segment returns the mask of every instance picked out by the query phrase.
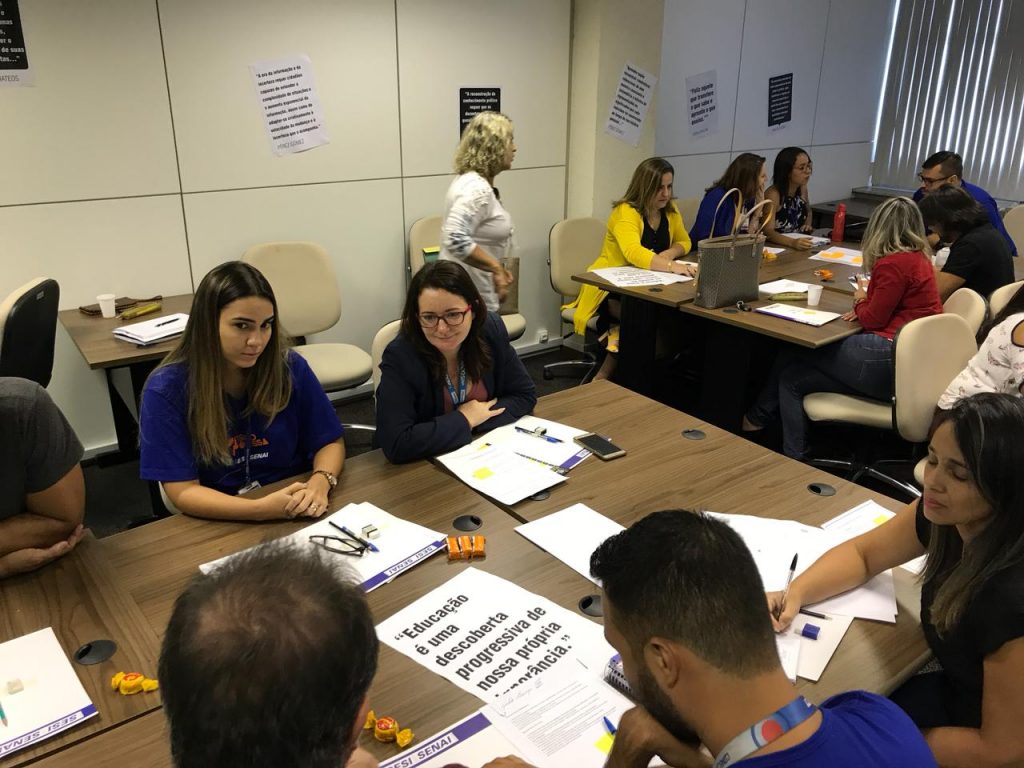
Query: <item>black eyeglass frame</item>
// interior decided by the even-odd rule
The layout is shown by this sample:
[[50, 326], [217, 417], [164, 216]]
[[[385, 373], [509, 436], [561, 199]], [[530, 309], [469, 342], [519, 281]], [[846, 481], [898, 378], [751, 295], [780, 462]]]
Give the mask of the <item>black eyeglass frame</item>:
[[[318, 534], [309, 535], [309, 541], [314, 544], [332, 553], [349, 556], [362, 557], [367, 550], [367, 546], [352, 538]], [[348, 549], [341, 549], [340, 545], [348, 546]], [[338, 545], [332, 545], [336, 541]]]

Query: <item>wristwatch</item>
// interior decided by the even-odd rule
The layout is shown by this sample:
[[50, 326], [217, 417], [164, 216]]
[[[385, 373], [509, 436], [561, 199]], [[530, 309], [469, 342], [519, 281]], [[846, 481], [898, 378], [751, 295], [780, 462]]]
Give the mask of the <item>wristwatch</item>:
[[311, 472], [311, 477], [314, 475], [319, 474], [323, 475], [327, 481], [331, 489], [335, 488], [337, 484], [337, 480], [336, 476], [332, 473], [326, 470], [322, 469], [318, 469]]

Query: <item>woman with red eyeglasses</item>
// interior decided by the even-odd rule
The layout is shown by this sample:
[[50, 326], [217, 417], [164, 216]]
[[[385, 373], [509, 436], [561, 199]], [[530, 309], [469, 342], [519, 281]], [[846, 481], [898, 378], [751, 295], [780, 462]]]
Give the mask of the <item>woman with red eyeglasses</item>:
[[511, 345], [505, 326], [497, 314], [488, 313], [480, 294], [465, 269], [458, 262], [440, 261], [425, 265], [411, 280], [403, 312], [400, 335], [386, 347], [381, 363], [381, 380], [376, 392], [376, 443], [392, 463], [402, 463], [446, 453], [469, 443], [478, 434], [515, 421], [531, 412], [536, 402], [535, 386]]

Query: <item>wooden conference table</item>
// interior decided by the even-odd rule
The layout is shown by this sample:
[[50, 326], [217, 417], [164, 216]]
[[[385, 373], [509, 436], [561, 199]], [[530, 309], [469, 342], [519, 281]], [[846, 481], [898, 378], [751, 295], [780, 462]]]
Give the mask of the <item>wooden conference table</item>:
[[[103, 370], [105, 374], [118, 443], [119, 454], [127, 458], [137, 454], [138, 436], [137, 422], [132, 410], [137, 407], [146, 378], [152, 370], [177, 344], [178, 338], [143, 347], [116, 338], [111, 331], [124, 325], [120, 319], [85, 315], [77, 309], [60, 311], [58, 316], [61, 323], [85, 360], [91, 370]], [[157, 313], [139, 319], [142, 321], [169, 314], [191, 312], [192, 294], [165, 297], [161, 300], [162, 309]], [[133, 399], [130, 405], [119, 392], [114, 381], [114, 370], [128, 368]]]
[[[473, 566], [510, 580], [573, 611], [581, 598], [598, 591], [590, 582], [513, 531], [520, 520], [534, 519], [580, 501], [625, 524], [660, 508], [683, 507], [784, 517], [818, 523], [870, 498], [893, 510], [898, 503], [787, 459], [608, 382], [597, 382], [541, 399], [536, 414], [609, 435], [629, 451], [626, 456], [607, 465], [592, 458], [577, 467], [546, 501], [525, 501], [505, 510], [466, 487], [437, 465], [425, 462], [393, 467], [377, 451], [349, 460], [330, 501], [331, 512], [350, 502], [369, 501], [398, 516], [449, 534], [455, 516], [477, 515], [487, 542], [488, 557]], [[94, 542], [153, 637], [162, 636], [175, 599], [202, 563], [302, 528], [303, 523], [291, 521], [264, 524], [212, 522], [176, 516]], [[900, 616], [895, 626], [856, 620], [819, 683], [799, 682], [800, 690], [816, 701], [853, 686], [887, 692], [909, 675], [928, 655], [917, 619], [919, 598], [912, 580], [896, 576]], [[370, 703], [378, 714], [389, 714], [422, 739], [478, 709], [481, 701], [382, 643], [378, 673], [370, 692]], [[96, 735], [72, 732], [78, 743], [34, 764], [40, 766], [170, 766], [163, 713], [153, 710]], [[466, 566], [437, 555], [367, 596], [376, 621], [381, 621], [448, 580]], [[364, 736], [361, 742], [381, 759], [395, 754], [395, 750]], [[814, 482], [831, 484], [837, 492], [831, 497], [813, 495], [805, 487]], [[102, 712], [113, 705], [108, 692], [90, 692]], [[696, 427], [706, 433], [704, 440], [688, 441], [679, 432]], [[139, 744], [139, 750], [124, 750], [125, 744]]]
[[[749, 394], [749, 383], [755, 370], [753, 360], [758, 337], [765, 337], [806, 348], [817, 348], [837, 342], [862, 330], [860, 323], [837, 319], [817, 327], [756, 312], [757, 308], [772, 303], [764, 297], [745, 303], [750, 312], [731, 307], [708, 309], [695, 305], [695, 282], [664, 286], [616, 287], [593, 272], [572, 276], [578, 282], [593, 285], [623, 298], [620, 363], [617, 379], [627, 387], [643, 394], [650, 394], [655, 376], [655, 334], [649, 331], [670, 317], [673, 310], [698, 323], [704, 358], [697, 412], [719, 425], [737, 431]], [[860, 270], [843, 265], [810, 260], [811, 252], [788, 249], [760, 263], [758, 284], [785, 278], [822, 285], [825, 289], [817, 309], [842, 314], [852, 306], [848, 277]], [[812, 273], [820, 268], [828, 268], [835, 274], [831, 281], [823, 281]], [[632, 321], [646, 330], [636, 332], [628, 326]], [[806, 306], [805, 302], [792, 302], [793, 306]]]

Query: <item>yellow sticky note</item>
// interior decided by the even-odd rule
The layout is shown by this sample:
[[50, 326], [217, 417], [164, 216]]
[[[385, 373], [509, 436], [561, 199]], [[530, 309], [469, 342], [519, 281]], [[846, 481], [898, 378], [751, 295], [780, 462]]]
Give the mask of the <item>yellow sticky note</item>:
[[494, 474], [492, 470], [487, 467], [482, 467], [473, 472], [473, 477], [479, 480], [484, 480], [490, 477]]
[[596, 748], [606, 755], [609, 754], [612, 748], [614, 737], [608, 733], [604, 733], [600, 739], [595, 744]]
[[882, 524], [888, 521], [890, 517], [886, 515], [880, 515], [872, 520], [872, 523], [877, 526]]

